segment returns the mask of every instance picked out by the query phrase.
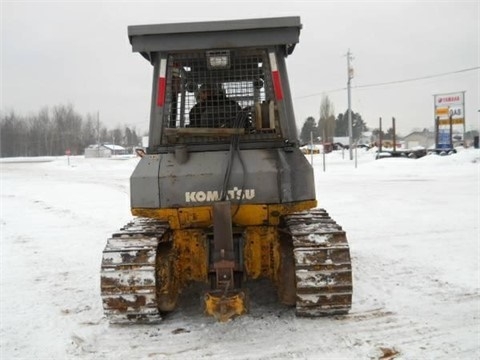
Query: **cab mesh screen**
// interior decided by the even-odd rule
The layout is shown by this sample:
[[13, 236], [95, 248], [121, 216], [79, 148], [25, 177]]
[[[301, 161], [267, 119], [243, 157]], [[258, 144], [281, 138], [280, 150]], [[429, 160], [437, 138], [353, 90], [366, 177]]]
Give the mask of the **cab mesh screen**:
[[168, 57], [167, 68], [166, 110], [164, 113], [163, 126], [170, 129], [189, 128], [244, 128], [246, 136], [262, 133], [262, 134], [275, 133], [275, 126], [273, 121], [258, 122], [263, 111], [264, 118], [271, 114], [268, 110], [268, 105], [273, 98], [273, 93], [267, 52], [262, 50], [228, 50], [226, 51], [207, 51], [173, 54]]

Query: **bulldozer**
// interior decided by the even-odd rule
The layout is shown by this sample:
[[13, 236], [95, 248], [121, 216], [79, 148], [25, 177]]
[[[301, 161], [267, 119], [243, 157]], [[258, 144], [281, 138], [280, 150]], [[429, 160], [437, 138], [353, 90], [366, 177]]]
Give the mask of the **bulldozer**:
[[299, 17], [286, 17], [183, 23], [136, 25], [128, 27], [128, 37], [133, 51], [141, 54], [153, 68], [148, 144], [130, 178], [130, 191], [132, 220], [108, 239], [102, 256], [101, 269], [101, 295], [105, 315], [111, 323], [157, 323], [177, 308], [182, 294], [192, 283], [202, 283], [206, 289], [200, 296], [204, 313], [224, 322], [249, 312], [251, 295], [245, 283], [265, 278], [277, 292], [279, 303], [294, 307], [297, 316], [317, 317], [349, 313], [352, 300], [352, 274], [349, 248], [345, 232], [323, 209], [317, 208], [313, 168], [299, 148], [297, 130], [285, 59], [292, 54], [298, 42], [302, 25]]

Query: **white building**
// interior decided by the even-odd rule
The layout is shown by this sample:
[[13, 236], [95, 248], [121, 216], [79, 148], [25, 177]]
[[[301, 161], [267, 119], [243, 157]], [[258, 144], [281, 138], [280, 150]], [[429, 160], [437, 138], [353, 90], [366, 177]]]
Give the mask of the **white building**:
[[99, 145], [95, 144], [96, 145], [91, 145], [85, 149], [85, 158], [101, 158], [110, 157], [113, 155], [123, 155], [127, 153], [127, 150], [123, 147], [118, 145], [108, 144], [103, 144]]

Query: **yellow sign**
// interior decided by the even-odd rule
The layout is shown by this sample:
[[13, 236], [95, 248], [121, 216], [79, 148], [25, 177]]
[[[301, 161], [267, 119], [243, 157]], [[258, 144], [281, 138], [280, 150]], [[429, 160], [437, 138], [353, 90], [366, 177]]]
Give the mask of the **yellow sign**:
[[436, 115], [447, 115], [448, 117], [449, 112], [449, 108], [447, 107], [440, 107], [436, 108]]
[[[452, 125], [464, 124], [464, 119], [462, 118], [454, 118], [456, 119], [452, 119]], [[439, 125], [450, 125], [450, 119], [442, 119], [440, 120], [439, 121]]]

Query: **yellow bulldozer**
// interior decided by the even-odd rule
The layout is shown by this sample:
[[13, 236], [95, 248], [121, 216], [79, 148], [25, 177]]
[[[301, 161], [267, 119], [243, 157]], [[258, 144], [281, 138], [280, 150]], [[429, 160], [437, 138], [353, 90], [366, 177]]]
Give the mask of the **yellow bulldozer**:
[[295, 307], [298, 316], [321, 316], [347, 313], [351, 307], [352, 281], [350, 254], [345, 232], [329, 216], [325, 210], [317, 208], [313, 169], [298, 147], [297, 132], [285, 61], [294, 51], [302, 27], [299, 17], [273, 18], [129, 26], [128, 35], [133, 51], [141, 54], [153, 68], [148, 147], [130, 178], [132, 221], [109, 238], [103, 253], [101, 268], [101, 293], [105, 315], [113, 323], [153, 323], [175, 310], [183, 290], [193, 283], [205, 284], [204, 311], [223, 322], [249, 311], [249, 294], [244, 287], [248, 280], [269, 279], [277, 290], [279, 302]]

